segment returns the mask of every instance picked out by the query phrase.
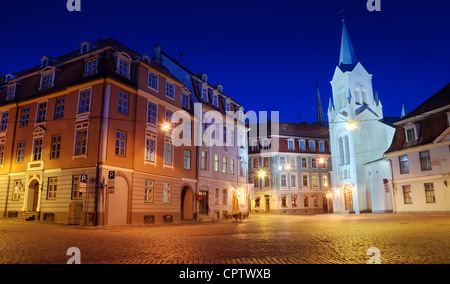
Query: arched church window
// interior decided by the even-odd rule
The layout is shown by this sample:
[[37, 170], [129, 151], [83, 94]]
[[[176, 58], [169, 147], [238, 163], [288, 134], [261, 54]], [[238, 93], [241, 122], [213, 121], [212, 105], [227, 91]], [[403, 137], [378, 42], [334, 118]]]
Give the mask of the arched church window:
[[339, 162], [340, 166], [343, 166], [345, 164], [344, 155], [344, 148], [343, 141], [342, 137], [339, 137], [338, 141], [339, 149]]
[[344, 137], [345, 149], [345, 163], [346, 165], [350, 164], [350, 152], [348, 136], [347, 135]]

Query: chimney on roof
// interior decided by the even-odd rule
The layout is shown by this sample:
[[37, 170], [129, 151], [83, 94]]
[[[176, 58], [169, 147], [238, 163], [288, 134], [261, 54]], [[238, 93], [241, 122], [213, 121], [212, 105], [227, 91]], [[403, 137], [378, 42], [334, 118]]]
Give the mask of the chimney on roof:
[[153, 51], [153, 61], [154, 61], [160, 64], [162, 63], [161, 46], [159, 45], [155, 45]]

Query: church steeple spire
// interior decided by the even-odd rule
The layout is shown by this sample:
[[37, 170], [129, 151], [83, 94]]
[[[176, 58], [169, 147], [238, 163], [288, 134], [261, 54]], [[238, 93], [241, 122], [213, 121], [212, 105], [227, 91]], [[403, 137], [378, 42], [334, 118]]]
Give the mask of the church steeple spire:
[[339, 65], [340, 69], [344, 72], [348, 71], [352, 71], [357, 64], [358, 62], [355, 51], [348, 32], [345, 22], [345, 20], [343, 20], [343, 27], [341, 44], [340, 57]]
[[326, 125], [323, 111], [321, 98], [319, 89], [319, 85], [317, 82], [317, 125], [321, 126], [325, 126]]

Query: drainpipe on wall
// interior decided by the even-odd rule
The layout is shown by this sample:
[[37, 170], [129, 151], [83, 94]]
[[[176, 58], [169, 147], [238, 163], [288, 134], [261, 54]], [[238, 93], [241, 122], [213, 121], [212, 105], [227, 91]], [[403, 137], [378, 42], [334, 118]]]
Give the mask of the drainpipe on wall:
[[11, 150], [10, 161], [9, 169], [8, 174], [7, 190], [6, 194], [5, 203], [5, 207], [3, 217], [6, 217], [7, 215], [7, 211], [9, 195], [10, 187], [11, 173], [13, 160], [15, 143], [16, 133], [16, 129], [18, 117], [19, 109], [18, 103], [16, 100], [16, 112], [14, 124], [13, 138]]
[[395, 195], [396, 197], [395, 190], [395, 183], [393, 169], [392, 161], [388, 156], [387, 159], [389, 161], [390, 165], [391, 175], [392, 193], [393, 209], [393, 213], [396, 214], [396, 204]]
[[[96, 188], [94, 198], [94, 219], [93, 217], [94, 226], [98, 226], [98, 207], [99, 193], [100, 189], [104, 189], [103, 188], [100, 178], [100, 165], [102, 164], [101, 159], [102, 143], [98, 143], [98, 153], [96, 171]], [[99, 135], [99, 139], [101, 139], [102, 138], [104, 114], [104, 99], [106, 90], [105, 85], [106, 87], [106, 77], [104, 78], [103, 89], [102, 100], [101, 109], [100, 120]]]

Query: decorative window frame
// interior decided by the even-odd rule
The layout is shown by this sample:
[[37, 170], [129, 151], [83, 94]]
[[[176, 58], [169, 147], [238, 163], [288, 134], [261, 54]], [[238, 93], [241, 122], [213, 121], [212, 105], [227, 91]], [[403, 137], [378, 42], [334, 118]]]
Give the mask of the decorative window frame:
[[[48, 117], [48, 113], [49, 105], [48, 99], [46, 100], [38, 101], [36, 105], [36, 111], [34, 123], [35, 126], [41, 125], [45, 125], [47, 121]], [[42, 103], [46, 103], [46, 109], [45, 120], [41, 121], [38, 122], [39, 107]]]
[[[57, 68], [53, 67], [46, 67], [41, 71], [40, 72], [41, 77], [40, 82], [39, 91], [50, 89], [54, 87], [55, 85], [55, 76]], [[49, 76], [52, 76], [51, 82], [50, 86], [45, 87], [45, 89], [43, 85], [44, 79], [45, 78]]]
[[[77, 122], [79, 118], [88, 118], [91, 112], [92, 108], [91, 109], [93, 94], [92, 87], [87, 87], [89, 88], [84, 88], [79, 90], [78, 94], [77, 105], [76, 114]], [[89, 107], [89, 111], [81, 112], [81, 113], [79, 112], [80, 108], [80, 103], [81, 93], [89, 90], [90, 92]]]
[[[144, 150], [144, 164], [147, 165], [152, 165], [156, 166], [157, 162], [158, 155], [157, 154], [158, 147], [157, 134], [149, 132], [146, 132], [144, 144], [145, 145]], [[147, 140], [154, 141], [155, 144], [154, 149], [154, 161], [150, 161], [146, 159], [147, 151]]]
[[[166, 97], [174, 101], [176, 100], [176, 84], [173, 82], [169, 80], [166, 80], [165, 89], [165, 97]], [[171, 85], [173, 89], [173, 97], [168, 95], [168, 85]]]
[[[285, 140], [287, 141], [288, 152], [289, 151], [295, 151], [295, 140], [292, 138], [290, 139]], [[289, 146], [292, 145], [292, 148]]]
[[17, 83], [13, 82], [11, 82], [7, 84], [6, 99], [4, 100], [8, 101], [13, 100], [15, 98], [17, 87]]
[[[306, 141], [305, 139], [301, 139], [297, 142], [299, 142], [299, 151], [305, 152], [306, 150]], [[302, 148], [301, 144], [302, 142], [304, 143]]]
[[[43, 154], [45, 138], [45, 129], [39, 126], [32, 132], [33, 136], [32, 150], [31, 152], [30, 161], [34, 162], [38, 162], [44, 160]], [[38, 139], [42, 139], [41, 152], [41, 159], [35, 160], [34, 161], [35, 149], [35, 141]]]
[[[91, 55], [87, 56], [84, 60], [85, 61], [85, 65], [83, 77], [87, 77], [95, 75], [98, 73], [99, 62], [101, 58], [101, 56], [97, 54], [93, 55]], [[95, 70], [91, 67], [90, 73], [88, 75], [87, 70], [88, 64], [89, 62], [93, 62], [95, 59]]]
[[[152, 90], [156, 92], [159, 92], [159, 74], [155, 73], [157, 72], [152, 72], [149, 68], [148, 70], [147, 79], [147, 87]], [[156, 86], [155, 86], [156, 88], [153, 87], [150, 81], [150, 75], [154, 76], [156, 78], [155, 80]]]
[[209, 102], [209, 89], [206, 83], [204, 83], [200, 85], [201, 91], [200, 89], [201, 98], [202, 100], [207, 103]]
[[[411, 122], [409, 123], [408, 123], [404, 126], [405, 134], [405, 141], [408, 143], [417, 141], [419, 138], [419, 125]], [[414, 134], [415, 138], [414, 140], [409, 140], [408, 137], [408, 131], [410, 130], [412, 129], [414, 130]]]
[[[89, 147], [88, 148], [89, 142], [89, 129], [90, 123], [88, 122], [82, 122], [80, 123], [75, 123], [74, 132], [73, 148], [72, 153], [73, 154], [72, 159], [79, 158], [87, 158]], [[82, 130], [82, 129], [86, 129], [87, 130], [86, 141], [86, 150], [84, 154], [82, 154], [76, 155], [76, 149], [77, 135], [77, 131]]]
[[[124, 52], [117, 52], [113, 54], [113, 55], [116, 64], [115, 69], [115, 73], [131, 80], [131, 65], [132, 61], [133, 61], [131, 56]], [[128, 73], [126, 74], [120, 74], [120, 61], [122, 60], [128, 63], [129, 68], [128, 69]]]

